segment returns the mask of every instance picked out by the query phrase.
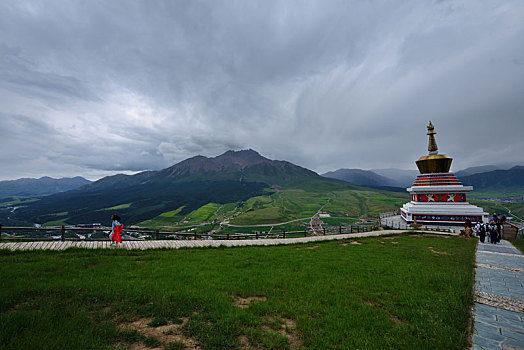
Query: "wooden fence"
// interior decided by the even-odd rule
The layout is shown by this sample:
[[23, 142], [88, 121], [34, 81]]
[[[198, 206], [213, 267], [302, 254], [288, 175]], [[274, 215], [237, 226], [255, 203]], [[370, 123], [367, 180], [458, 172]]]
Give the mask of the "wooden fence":
[[[76, 241], [84, 240], [93, 241], [108, 241], [110, 238], [76, 238], [66, 237], [67, 233], [86, 232], [106, 232], [108, 235], [112, 228], [104, 227], [95, 228], [73, 227], [67, 227], [63, 225], [58, 227], [4, 227], [0, 223], [0, 240], [6, 240], [15, 241], [19, 240], [28, 241], [59, 240], [63, 241], [67, 240]], [[256, 233], [213, 234], [205, 233], [173, 232], [156, 230], [132, 229], [124, 229], [122, 233], [133, 234], [139, 234], [148, 235], [148, 239], [215, 239], [248, 239], [271, 238], [282, 238], [303, 237], [312, 236], [310, 230], [306, 229], [302, 231], [286, 231], [271, 233], [258, 232]], [[329, 229], [323, 228], [321, 231], [322, 235], [366, 232], [378, 230], [378, 225], [350, 225], [348, 226], [340, 226]], [[57, 232], [56, 238], [50, 237], [43, 238], [25, 237], [17, 237], [5, 236], [6, 232], [17, 232], [30, 231], [37, 231], [50, 233]], [[142, 240], [135, 238], [131, 240]]]

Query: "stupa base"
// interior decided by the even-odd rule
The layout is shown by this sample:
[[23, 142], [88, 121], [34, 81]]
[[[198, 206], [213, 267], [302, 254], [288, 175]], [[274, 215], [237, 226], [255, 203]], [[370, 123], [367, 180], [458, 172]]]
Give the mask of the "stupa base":
[[451, 204], [447, 205], [443, 204], [416, 204], [412, 203], [406, 203], [401, 209], [401, 217], [407, 224], [415, 222], [422, 224], [443, 225], [463, 225], [467, 219], [473, 223], [478, 222], [488, 222], [489, 216], [483, 209], [468, 203], [458, 204]]

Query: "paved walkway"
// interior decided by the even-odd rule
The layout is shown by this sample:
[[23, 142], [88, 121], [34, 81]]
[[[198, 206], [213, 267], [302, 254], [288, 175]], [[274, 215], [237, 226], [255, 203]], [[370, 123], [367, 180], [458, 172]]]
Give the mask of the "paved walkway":
[[[53, 250], [63, 250], [71, 247], [88, 248], [137, 249], [172, 248], [195, 247], [242, 246], [262, 246], [288, 244], [302, 243], [343, 239], [365, 237], [372, 237], [393, 234], [398, 234], [407, 230], [384, 230], [382, 231], [376, 231], [348, 234], [341, 234], [321, 236], [313, 236], [296, 238], [276, 239], [268, 239], [222, 240], [161, 240], [139, 241], [124, 241], [122, 247], [117, 248], [111, 247], [109, 241], [43, 241], [21, 242], [0, 242], [0, 249], [21, 250], [32, 250], [36, 249]], [[449, 233], [443, 233], [431, 231], [418, 231], [432, 234], [453, 235]]]
[[479, 243], [476, 254], [477, 268], [476, 266], [475, 305], [473, 311], [475, 321], [474, 325], [473, 344], [473, 349], [524, 349], [524, 255], [508, 242], [503, 239], [498, 245]]

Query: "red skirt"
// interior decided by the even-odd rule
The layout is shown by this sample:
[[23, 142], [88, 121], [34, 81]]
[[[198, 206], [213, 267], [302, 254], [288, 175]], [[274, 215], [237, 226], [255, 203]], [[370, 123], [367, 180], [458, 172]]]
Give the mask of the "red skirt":
[[121, 233], [123, 229], [123, 224], [119, 224], [121, 225], [116, 226], [113, 231], [113, 235], [111, 236], [111, 240], [116, 241], [114, 242], [122, 243]]

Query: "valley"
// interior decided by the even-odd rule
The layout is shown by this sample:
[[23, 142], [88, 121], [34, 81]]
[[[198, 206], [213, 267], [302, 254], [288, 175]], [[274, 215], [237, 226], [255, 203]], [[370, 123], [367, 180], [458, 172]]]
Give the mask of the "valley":
[[[0, 197], [0, 222], [5, 226], [31, 226], [35, 224], [47, 226], [99, 223], [107, 226], [110, 216], [115, 213], [121, 216], [126, 226], [167, 231], [224, 234], [262, 232], [303, 231], [307, 224], [313, 225], [313, 219], [322, 221], [322, 225], [334, 227], [343, 226], [376, 219], [379, 213], [395, 210], [411, 199], [405, 189], [398, 187], [384, 187], [394, 182], [383, 182], [385, 177], [374, 176], [372, 172], [351, 171], [362, 179], [366, 176], [372, 176], [375, 182], [367, 187], [338, 179], [323, 177], [312, 171], [285, 161], [271, 160], [252, 150], [230, 151], [213, 158], [198, 156], [187, 159], [168, 168], [157, 171], [146, 171], [132, 175], [120, 174], [103, 178], [95, 182], [57, 193], [28, 196], [16, 195]], [[490, 213], [496, 212], [517, 219], [524, 218], [521, 180], [522, 166], [506, 170], [493, 170], [464, 177], [465, 183], [473, 182], [475, 189], [468, 199], [474, 204], [482, 207]], [[34, 193], [41, 193], [32, 181]], [[47, 186], [48, 179], [43, 177]]]

